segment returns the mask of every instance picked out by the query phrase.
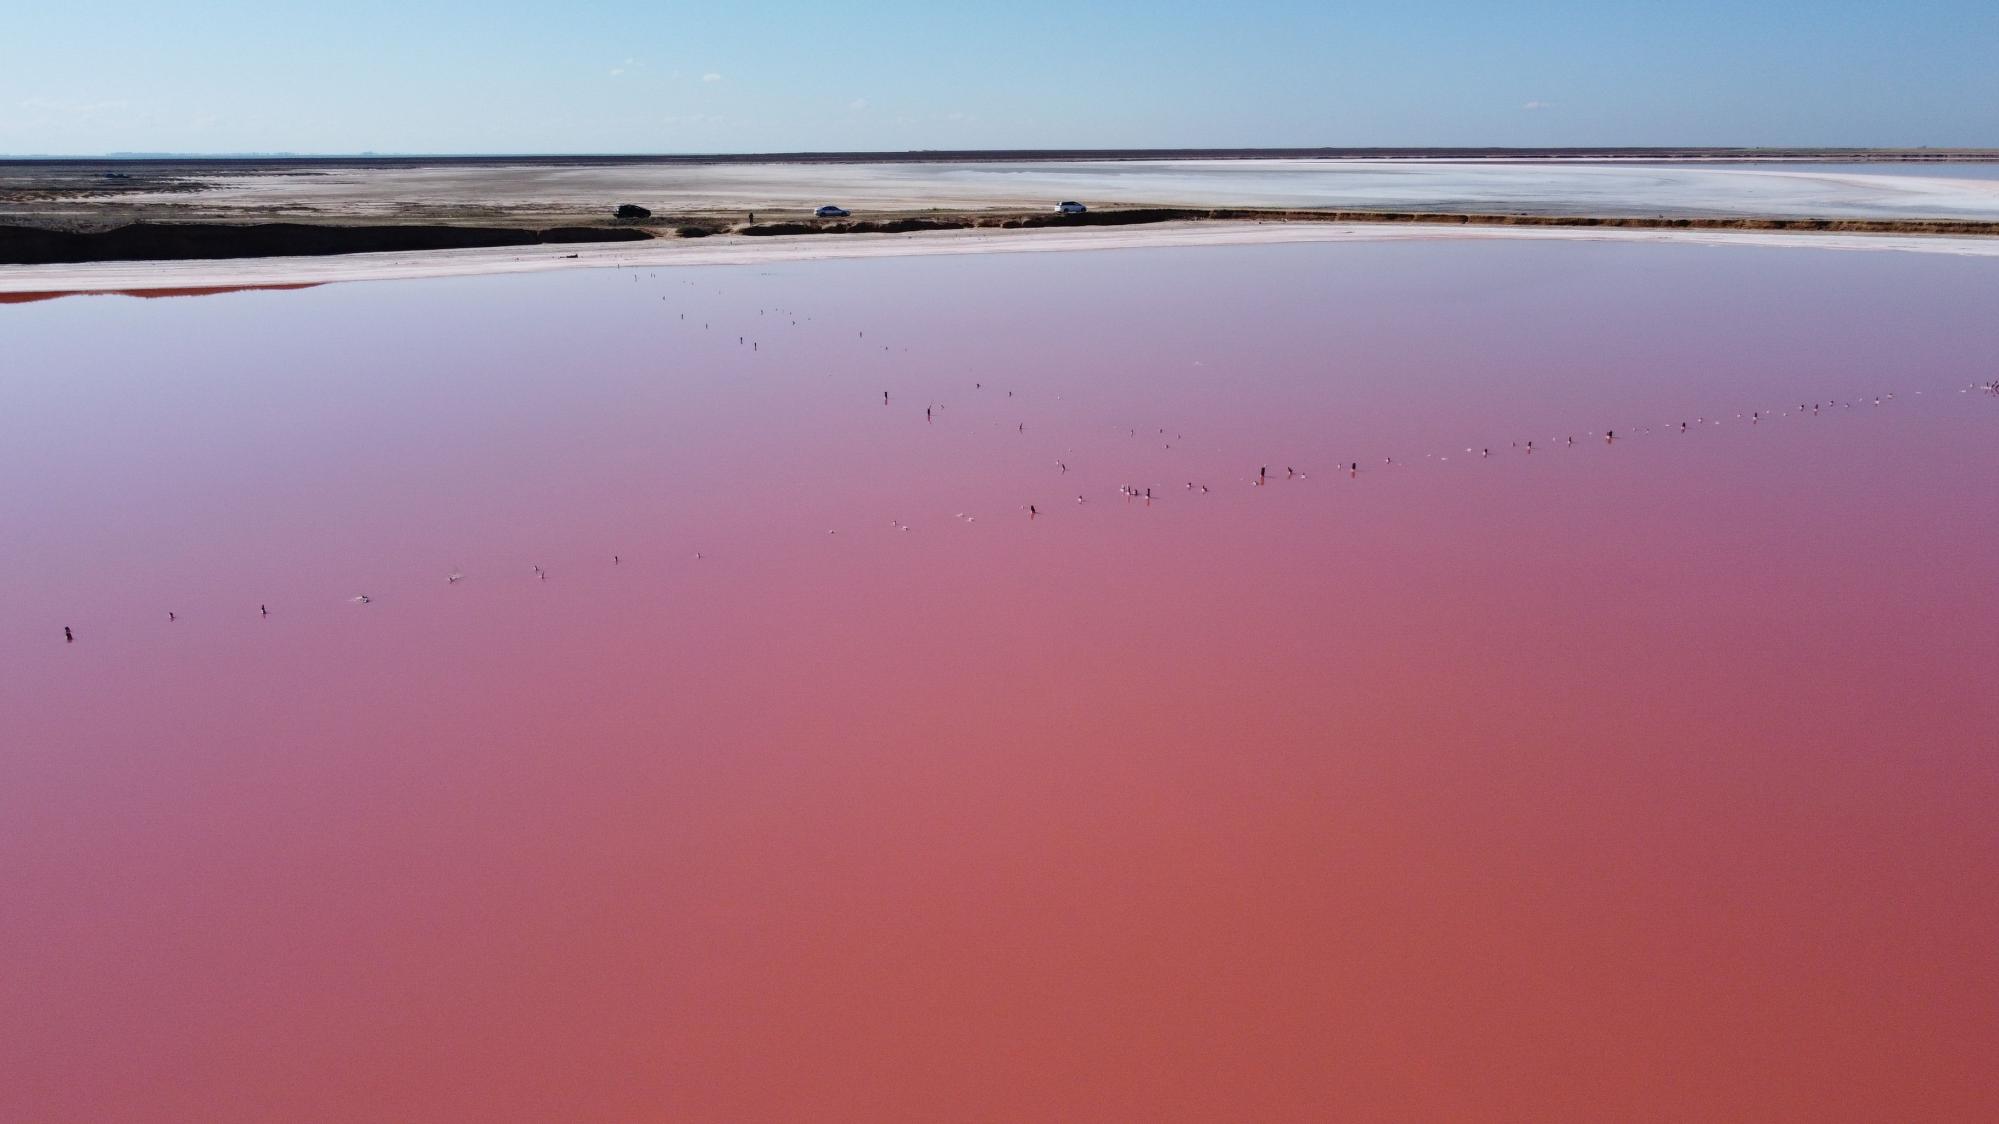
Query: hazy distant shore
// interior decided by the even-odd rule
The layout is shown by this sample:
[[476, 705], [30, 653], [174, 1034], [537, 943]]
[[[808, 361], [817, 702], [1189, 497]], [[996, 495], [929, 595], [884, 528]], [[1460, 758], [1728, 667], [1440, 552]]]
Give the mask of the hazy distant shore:
[[908, 162], [977, 160], [999, 162], [1123, 159], [1564, 159], [1925, 161], [1948, 160], [1999, 160], [1999, 148], [1957, 147], [1934, 148], [1658, 146], [1571, 146], [1345, 147], [1073, 148], [766, 152], [762, 153], [546, 154], [522, 153], [443, 154], [405, 153], [235, 153], [117, 152], [77, 155], [31, 154], [0, 158], [0, 164], [94, 164], [109, 160], [137, 164], [459, 164], [531, 163], [558, 164], [630, 163], [634, 164]]

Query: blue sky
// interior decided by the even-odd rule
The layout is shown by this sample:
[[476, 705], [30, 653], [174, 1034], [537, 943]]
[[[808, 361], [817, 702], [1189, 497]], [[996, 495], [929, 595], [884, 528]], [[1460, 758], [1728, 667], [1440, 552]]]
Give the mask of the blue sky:
[[244, 0], [20, 0], [0, 23], [0, 153], [95, 153], [108, 151], [667, 152], [1049, 147], [1406, 145], [1736, 145], [1999, 146], [1999, 1], [1832, 2], [1755, 8], [1696, 0], [1636, 4], [1433, 2], [1052, 3], [1039, 0], [977, 6], [883, 0], [690, 4], [642, 2], [249, 3]]

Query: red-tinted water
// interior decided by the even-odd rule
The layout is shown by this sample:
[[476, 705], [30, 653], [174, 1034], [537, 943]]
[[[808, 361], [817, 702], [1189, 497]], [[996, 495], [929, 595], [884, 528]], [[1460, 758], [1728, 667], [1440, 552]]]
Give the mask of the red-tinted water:
[[27, 292], [0, 292], [0, 304], [21, 304], [77, 296], [124, 296], [145, 299], [204, 296], [256, 291], [282, 291], [312, 288], [318, 283], [292, 283], [217, 287], [163, 288], [120, 290], [98, 293], [79, 290], [66, 290]]
[[1992, 265], [1941, 257], [1584, 244], [1433, 243], [1005, 256], [373, 284], [167, 302], [56, 300], [0, 313], [0, 1116], [10, 1120], [1982, 1119], [1999, 1113], [1999, 693], [1992, 482], [1999, 467], [1999, 401], [1966, 387], [1999, 375]]

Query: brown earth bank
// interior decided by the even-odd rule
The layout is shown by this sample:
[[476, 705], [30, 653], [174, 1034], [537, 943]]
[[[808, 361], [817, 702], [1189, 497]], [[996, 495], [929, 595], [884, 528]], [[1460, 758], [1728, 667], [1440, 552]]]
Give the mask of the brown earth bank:
[[434, 225], [358, 226], [279, 223], [249, 225], [136, 223], [103, 231], [79, 232], [0, 225], [0, 264], [60, 264], [105, 261], [135, 261], [331, 255], [336, 254], [567, 243], [630, 241], [651, 237], [644, 231], [628, 228], [563, 227], [544, 229]]
[[855, 233], [888, 233], [975, 228], [1025, 228], [1107, 226], [1186, 221], [1400, 223], [1663, 229], [1974, 235], [1999, 235], [1999, 222], [1964, 220], [1914, 220], [1526, 215], [1444, 212], [1346, 210], [1280, 210], [1237, 208], [1129, 208], [1072, 214], [989, 215], [869, 220], [765, 223], [734, 228], [734, 232], [754, 236]]

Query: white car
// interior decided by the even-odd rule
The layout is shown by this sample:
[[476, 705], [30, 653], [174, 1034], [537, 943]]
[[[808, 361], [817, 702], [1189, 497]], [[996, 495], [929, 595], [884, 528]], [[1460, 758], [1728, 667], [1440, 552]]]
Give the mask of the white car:
[[1063, 201], [1057, 204], [1057, 211], [1064, 214], [1081, 214], [1087, 212], [1087, 207], [1082, 203], [1075, 201]]
[[850, 213], [847, 209], [834, 205], [819, 206], [815, 212], [815, 217], [826, 218], [849, 217]]

